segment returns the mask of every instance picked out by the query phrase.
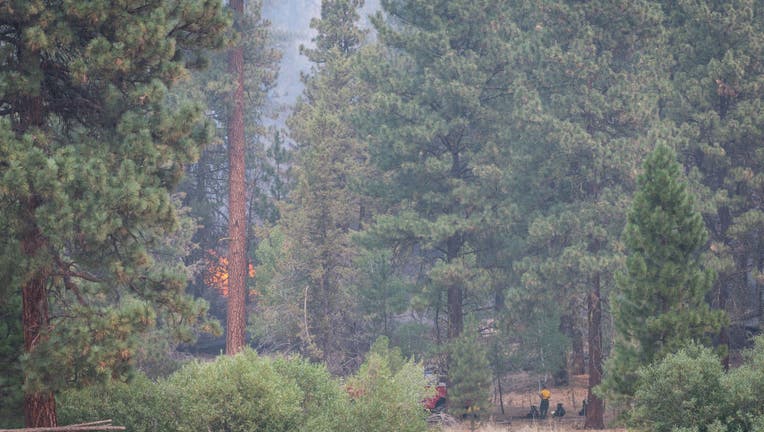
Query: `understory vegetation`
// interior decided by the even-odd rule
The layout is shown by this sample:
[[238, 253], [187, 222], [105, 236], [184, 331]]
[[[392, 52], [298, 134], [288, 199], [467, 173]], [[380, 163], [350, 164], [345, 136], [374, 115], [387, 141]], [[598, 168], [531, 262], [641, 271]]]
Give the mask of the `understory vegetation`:
[[745, 363], [740, 367], [724, 371], [718, 355], [711, 349], [699, 346], [690, 346], [668, 355], [662, 360], [640, 369], [636, 385], [635, 404], [631, 414], [631, 424], [640, 429], [658, 432], [719, 432], [764, 431], [764, 405], [760, 400], [764, 387], [764, 337], [758, 336], [754, 348], [745, 352]]
[[[586, 377], [585, 429], [601, 429], [614, 423], [657, 432], [764, 432], [764, 341], [751, 342], [764, 324], [764, 0], [0, 0], [0, 427], [48, 428], [109, 418], [129, 431], [416, 432], [428, 429], [422, 400], [447, 391], [446, 413], [458, 419], [491, 416], [513, 376], [528, 376], [522, 410], [539, 401], [536, 391]], [[300, 57], [300, 85], [289, 102], [282, 99], [283, 58]], [[274, 26], [277, 8], [292, 27]], [[752, 346], [740, 367], [735, 356]]]
[[388, 348], [385, 341], [378, 343], [358, 372], [343, 382], [329, 373], [325, 366], [310, 362], [300, 357], [264, 357], [250, 350], [231, 356], [221, 356], [211, 362], [193, 361], [168, 377], [152, 381], [140, 372], [128, 383], [115, 381], [64, 392], [59, 396], [59, 421], [63, 424], [75, 424], [108, 418], [134, 432], [173, 431], [287, 432], [292, 431], [318, 432], [391, 431], [415, 432], [426, 430], [425, 413], [419, 402], [425, 397], [425, 385], [421, 365], [405, 360], [398, 350]]

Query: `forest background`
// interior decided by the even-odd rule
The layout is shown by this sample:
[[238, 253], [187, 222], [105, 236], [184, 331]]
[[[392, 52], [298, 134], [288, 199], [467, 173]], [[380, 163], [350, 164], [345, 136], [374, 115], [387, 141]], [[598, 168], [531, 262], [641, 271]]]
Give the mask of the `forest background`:
[[[589, 374], [591, 388], [588, 427], [602, 427], [601, 395], [630, 407], [638, 367], [676, 355], [689, 342], [714, 346], [723, 366], [735, 366], [738, 349], [750, 345], [764, 311], [762, 227], [762, 74], [764, 11], [757, 1], [425, 1], [383, 1], [367, 27], [360, 25], [363, 0], [322, 1], [311, 41], [299, 50], [311, 67], [301, 78], [301, 97], [287, 105], [277, 93], [280, 56], [293, 56], [296, 34], [274, 28], [261, 14], [275, 4], [230, 2], [232, 11], [213, 1], [133, 2], [9, 1], [0, 2], [0, 73], [2, 241], [1, 413], [5, 423], [18, 426], [23, 406], [44, 405], [66, 389], [131, 379], [135, 367], [153, 380], [172, 374], [190, 357], [212, 357], [231, 350], [221, 331], [231, 330], [232, 273], [244, 271], [245, 344], [263, 354], [297, 354], [342, 377], [359, 373], [380, 335], [405, 358], [413, 358], [454, 385], [454, 396], [475, 403], [511, 371], [531, 371], [542, 381], [563, 382], [569, 374]], [[233, 157], [232, 129], [239, 93], [245, 153]], [[245, 161], [243, 194], [229, 193], [230, 161]], [[229, 230], [234, 202], [244, 206], [244, 236]], [[25, 310], [33, 303], [48, 316], [30, 328]], [[245, 265], [234, 264], [229, 246], [244, 241]], [[241, 52], [241, 69], [232, 68], [234, 51]], [[707, 352], [692, 346], [690, 355], [703, 360]], [[297, 2], [291, 15], [312, 8]]]

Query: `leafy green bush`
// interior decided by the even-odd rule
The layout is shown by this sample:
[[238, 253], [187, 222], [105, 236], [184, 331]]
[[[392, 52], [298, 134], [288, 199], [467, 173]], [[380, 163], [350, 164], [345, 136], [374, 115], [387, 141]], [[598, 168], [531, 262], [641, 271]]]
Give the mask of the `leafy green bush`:
[[705, 431], [706, 427], [722, 416], [727, 395], [722, 385], [723, 369], [717, 355], [709, 349], [698, 346], [690, 346], [666, 357], [661, 361], [640, 369], [638, 373], [635, 396], [635, 406], [631, 414], [631, 419], [637, 426], [645, 426], [650, 430], [657, 432], [669, 432], [674, 428], [696, 428], [700, 431]]
[[754, 348], [745, 353], [745, 363], [740, 367], [732, 370], [723, 378], [723, 384], [727, 392], [727, 401], [726, 422], [730, 431], [764, 431], [764, 404], [760, 401], [764, 391], [764, 336], [759, 336], [755, 340]]
[[424, 411], [421, 406], [425, 384], [421, 365], [405, 361], [398, 350], [390, 350], [385, 339], [377, 344], [356, 376], [349, 379], [349, 386], [361, 390], [353, 401], [336, 379], [331, 376], [323, 365], [312, 364], [301, 358], [262, 358], [252, 351], [246, 351], [234, 356], [222, 356], [209, 363], [196, 362], [188, 364], [168, 378], [154, 382], [141, 373], [128, 383], [113, 382], [65, 392], [60, 395], [58, 413], [61, 424], [70, 424], [111, 418], [116, 425], [126, 426], [128, 430], [140, 432], [148, 431], [305, 432], [380, 432], [384, 431], [417, 432], [425, 431]]
[[124, 426], [132, 432], [166, 431], [177, 430], [176, 420], [178, 416], [177, 404], [179, 396], [170, 394], [165, 386], [153, 382], [144, 375], [139, 373], [128, 383], [115, 381], [107, 384], [98, 384], [78, 390], [68, 390], [59, 395], [57, 409], [58, 420], [61, 425], [108, 419], [112, 419], [115, 425]]
[[[124, 426], [131, 431], [249, 431], [298, 431], [301, 421], [305, 421], [302, 410], [304, 395], [294, 378], [279, 373], [271, 360], [259, 357], [251, 350], [235, 356], [222, 356], [210, 363], [190, 363], [167, 379], [153, 382], [140, 373], [129, 383], [114, 382], [68, 391], [60, 395], [58, 411], [60, 424], [68, 424], [113, 418], [114, 424]], [[323, 387], [315, 391], [324, 397], [328, 394], [328, 383], [322, 383]], [[301, 366], [281, 366], [282, 370], [298, 370]], [[321, 380], [305, 381], [308, 387]]]
[[251, 432], [263, 431], [274, 432], [298, 430], [301, 414], [301, 404], [304, 396], [295, 382], [279, 374], [270, 360], [258, 356], [254, 351], [247, 350], [234, 356], [221, 356], [213, 362], [205, 363], [198, 362], [187, 365], [168, 379], [167, 384], [174, 393], [181, 394], [179, 410], [181, 414], [178, 419], [178, 430], [191, 432], [204, 431]]
[[635, 404], [630, 417], [634, 425], [658, 432], [683, 432], [687, 431], [706, 432], [733, 432], [764, 431], [764, 406], [759, 399], [764, 392], [764, 337], [759, 336], [755, 341], [754, 348], [746, 353], [746, 361], [742, 366], [725, 373], [717, 356], [711, 349], [692, 346], [670, 355], [659, 362], [641, 369], [636, 385]]
[[405, 360], [397, 349], [390, 349], [386, 338], [382, 337], [375, 343], [357, 374], [348, 380], [348, 387], [355, 394], [350, 406], [349, 430], [369, 432], [421, 432], [427, 430], [424, 410], [421, 403], [425, 396], [425, 383], [423, 367], [415, 362]]
[[302, 358], [278, 358], [273, 361], [273, 368], [282, 376], [295, 382], [302, 392], [301, 410], [299, 422], [299, 430], [307, 432], [337, 432], [348, 431], [349, 401], [348, 395], [341, 387], [336, 379], [332, 377], [324, 365], [314, 364]]

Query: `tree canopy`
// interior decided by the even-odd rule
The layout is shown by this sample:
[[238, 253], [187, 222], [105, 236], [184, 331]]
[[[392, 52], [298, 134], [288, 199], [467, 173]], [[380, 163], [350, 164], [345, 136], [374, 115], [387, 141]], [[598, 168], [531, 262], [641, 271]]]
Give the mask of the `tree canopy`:
[[148, 3], [139, 2], [56, 2], [37, 0], [4, 2], [0, 7], [0, 145], [0, 198], [3, 208], [0, 224], [5, 228], [3, 261], [14, 261], [13, 271], [3, 274], [4, 297], [22, 296], [24, 341], [25, 409], [27, 427], [55, 425], [55, 414], [51, 392], [71, 383], [124, 375], [141, 332], [154, 325], [159, 314], [168, 322], [204, 323], [205, 305], [183, 295], [188, 274], [182, 259], [185, 237], [177, 233], [182, 221], [171, 193], [186, 164], [197, 158], [199, 146], [210, 139], [199, 103], [167, 103], [171, 84], [186, 77], [202, 49], [221, 46], [228, 19], [219, 2], [209, 0]]

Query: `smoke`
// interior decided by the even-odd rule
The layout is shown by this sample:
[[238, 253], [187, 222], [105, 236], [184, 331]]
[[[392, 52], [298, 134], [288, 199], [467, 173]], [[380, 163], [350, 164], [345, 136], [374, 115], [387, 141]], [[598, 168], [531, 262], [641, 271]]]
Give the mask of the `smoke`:
[[[283, 124], [283, 120], [287, 117], [292, 106], [302, 91], [303, 85], [300, 78], [302, 73], [309, 73], [311, 65], [305, 56], [300, 55], [299, 46], [312, 47], [311, 39], [315, 36], [315, 31], [309, 27], [311, 19], [320, 16], [321, 0], [265, 0], [263, 6], [263, 16], [271, 22], [274, 38], [282, 54], [278, 82], [275, 90], [274, 103], [280, 112], [276, 123]], [[360, 13], [361, 17], [360, 25], [369, 28], [368, 15], [380, 9], [379, 0], [367, 0]]]
[[263, 6], [263, 16], [271, 21], [274, 37], [282, 54], [278, 81], [275, 91], [277, 104], [283, 106], [292, 105], [302, 90], [300, 74], [309, 72], [310, 62], [298, 52], [301, 45], [310, 46], [311, 40], [315, 35], [315, 31], [309, 27], [311, 19], [320, 15], [320, 0], [289, 0], [285, 1], [271, 0], [265, 2]]

